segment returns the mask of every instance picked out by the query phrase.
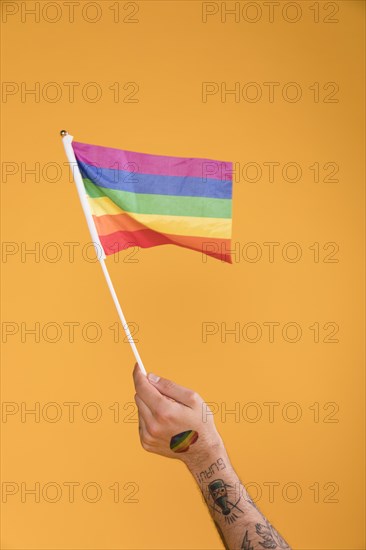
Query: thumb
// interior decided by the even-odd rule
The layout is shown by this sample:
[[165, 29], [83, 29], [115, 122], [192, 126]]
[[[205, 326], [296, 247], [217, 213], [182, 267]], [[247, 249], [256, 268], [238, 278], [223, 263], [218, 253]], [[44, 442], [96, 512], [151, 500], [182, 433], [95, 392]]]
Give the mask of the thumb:
[[187, 406], [192, 407], [199, 402], [199, 396], [192, 390], [183, 386], [179, 385], [172, 381], [158, 376], [152, 373], [148, 373], [148, 380], [158, 389], [160, 393], [177, 401]]

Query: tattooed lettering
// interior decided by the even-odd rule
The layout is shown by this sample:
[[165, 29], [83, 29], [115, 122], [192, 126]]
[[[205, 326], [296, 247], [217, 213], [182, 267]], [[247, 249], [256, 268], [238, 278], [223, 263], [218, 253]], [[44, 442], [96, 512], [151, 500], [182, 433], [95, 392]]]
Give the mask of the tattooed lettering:
[[199, 482], [201, 483], [206, 480], [211, 478], [214, 474], [226, 468], [225, 461], [221, 458], [220, 457], [217, 461], [210, 465], [208, 469], [203, 471], [198, 474], [196, 474], [196, 478], [197, 476]]

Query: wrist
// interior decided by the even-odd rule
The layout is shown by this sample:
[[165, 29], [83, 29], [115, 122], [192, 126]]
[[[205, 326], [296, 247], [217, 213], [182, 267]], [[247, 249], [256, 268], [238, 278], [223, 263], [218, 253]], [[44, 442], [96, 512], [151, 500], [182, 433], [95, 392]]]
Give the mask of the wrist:
[[228, 462], [228, 456], [223, 442], [221, 437], [217, 437], [215, 441], [201, 445], [195, 449], [191, 448], [190, 450], [195, 451], [187, 455], [181, 458], [193, 475], [194, 474], [207, 468], [213, 463], [219, 459], [225, 459], [225, 462]]

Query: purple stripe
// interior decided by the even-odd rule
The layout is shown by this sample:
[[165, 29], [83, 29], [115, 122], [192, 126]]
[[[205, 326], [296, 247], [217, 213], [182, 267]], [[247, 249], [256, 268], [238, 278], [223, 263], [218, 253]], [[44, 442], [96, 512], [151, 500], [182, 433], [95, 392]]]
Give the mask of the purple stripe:
[[232, 176], [232, 162], [219, 161], [210, 159], [198, 158], [175, 157], [140, 153], [112, 148], [87, 144], [73, 141], [72, 144], [74, 151], [79, 160], [87, 164], [91, 164], [97, 167], [131, 171], [143, 174], [152, 174], [157, 175], [198, 177], [204, 179], [227, 180], [231, 180]]

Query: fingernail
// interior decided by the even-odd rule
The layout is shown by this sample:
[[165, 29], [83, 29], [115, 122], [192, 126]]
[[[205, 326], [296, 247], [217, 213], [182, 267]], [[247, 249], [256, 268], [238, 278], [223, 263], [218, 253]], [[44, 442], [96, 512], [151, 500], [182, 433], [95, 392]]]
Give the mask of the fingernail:
[[148, 376], [148, 378], [151, 382], [156, 383], [160, 380], [160, 376], [158, 376], [152, 373], [149, 373]]

